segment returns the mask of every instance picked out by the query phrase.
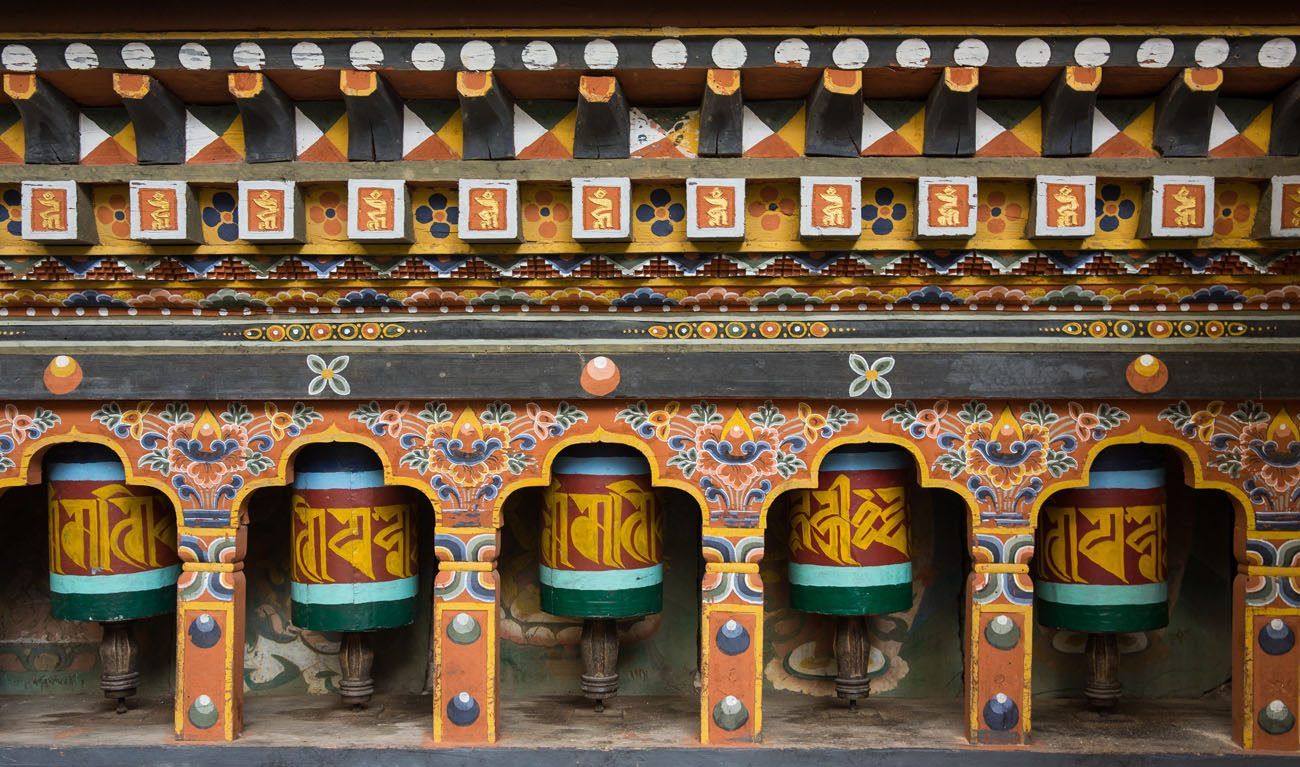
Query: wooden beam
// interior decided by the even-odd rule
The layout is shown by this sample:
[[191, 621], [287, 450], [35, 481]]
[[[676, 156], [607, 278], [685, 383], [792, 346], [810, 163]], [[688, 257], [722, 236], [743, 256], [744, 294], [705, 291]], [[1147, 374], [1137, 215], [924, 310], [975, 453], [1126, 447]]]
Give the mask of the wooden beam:
[[706, 85], [701, 106], [698, 155], [702, 157], [740, 157], [743, 151], [743, 98], [741, 88], [741, 74], [740, 70], [709, 69], [706, 74]]
[[1102, 69], [1098, 67], [1067, 66], [1056, 79], [1043, 98], [1043, 155], [1050, 157], [1086, 156], [1092, 153], [1092, 130], [1097, 94], [1102, 78]]
[[144, 165], [169, 164], [183, 164], [185, 160], [186, 112], [184, 104], [158, 81], [149, 75], [124, 73], [114, 73], [113, 78], [114, 91], [121, 99], [131, 119], [135, 134], [138, 163]]
[[260, 72], [237, 72], [228, 75], [228, 88], [241, 114], [245, 139], [246, 161], [250, 163], [287, 162], [296, 160], [296, 139], [294, 105], [274, 82]]
[[628, 158], [630, 153], [630, 118], [628, 104], [618, 80], [611, 76], [581, 76], [579, 84], [579, 96], [575, 130], [574, 159], [619, 159]]
[[824, 69], [807, 100], [805, 153], [810, 156], [855, 157], [861, 155], [861, 141], [864, 107], [861, 70]]
[[1208, 153], [1211, 127], [1219, 90], [1223, 82], [1222, 70], [1215, 68], [1186, 68], [1166, 87], [1156, 102], [1153, 147], [1164, 157], [1202, 157]]
[[1269, 154], [1279, 156], [1293, 156], [1300, 155], [1300, 79], [1278, 94], [1273, 103], [1272, 120], [1270, 135]]
[[972, 67], [945, 67], [942, 78], [936, 83], [927, 100], [925, 116], [923, 153], [928, 156], [967, 157], [975, 154], [975, 130], [979, 77], [979, 69]]
[[25, 139], [25, 162], [31, 164], [77, 164], [80, 159], [79, 107], [51, 85], [33, 74], [4, 74], [3, 79], [5, 94], [12, 100], [22, 119]]
[[457, 73], [457, 88], [460, 104], [463, 127], [463, 157], [467, 160], [502, 160], [515, 158], [514, 131], [514, 101], [511, 95], [490, 71], [477, 72], [461, 71]]
[[340, 86], [348, 114], [348, 156], [350, 161], [397, 161], [403, 158], [403, 102], [387, 82], [376, 71], [340, 70]]

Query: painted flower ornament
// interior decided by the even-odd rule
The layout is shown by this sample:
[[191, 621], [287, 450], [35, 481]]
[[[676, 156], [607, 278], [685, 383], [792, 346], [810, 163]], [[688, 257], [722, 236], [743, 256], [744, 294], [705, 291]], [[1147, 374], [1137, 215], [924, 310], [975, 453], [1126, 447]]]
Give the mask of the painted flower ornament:
[[1050, 437], [1048, 430], [1039, 424], [1019, 423], [1009, 408], [1005, 408], [997, 421], [973, 423], [967, 426], [965, 436], [967, 447], [967, 468], [971, 474], [985, 478], [994, 486], [1004, 490], [1014, 488], [1027, 478], [1039, 476], [1047, 470], [1046, 447]]
[[855, 353], [849, 355], [849, 366], [858, 376], [850, 385], [849, 396], [858, 398], [869, 391], [881, 399], [888, 399], [892, 397], [892, 387], [884, 377], [894, 368], [895, 362], [894, 358], [888, 356], [879, 358], [870, 363], [861, 355]]
[[351, 393], [350, 384], [341, 374], [349, 362], [349, 356], [343, 355], [336, 357], [327, 363], [319, 355], [309, 354], [306, 360], [308, 368], [317, 375], [308, 383], [308, 394], [312, 396], [320, 395], [328, 387], [334, 394], [345, 396]]
[[1286, 493], [1300, 483], [1300, 432], [1295, 421], [1283, 407], [1272, 419], [1248, 424], [1241, 430], [1240, 443], [1243, 448], [1241, 462], [1243, 471], [1258, 478], [1267, 487], [1278, 493]]

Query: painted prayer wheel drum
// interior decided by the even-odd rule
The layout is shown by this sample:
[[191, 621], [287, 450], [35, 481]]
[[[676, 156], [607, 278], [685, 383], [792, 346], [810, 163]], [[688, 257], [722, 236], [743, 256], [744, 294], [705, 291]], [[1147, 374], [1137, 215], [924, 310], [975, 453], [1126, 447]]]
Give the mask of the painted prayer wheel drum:
[[797, 492], [791, 514], [789, 575], [791, 606], [805, 612], [850, 616], [898, 612], [910, 609], [912, 602], [912, 576], [907, 488], [911, 478], [911, 459], [905, 451], [896, 448], [871, 446], [837, 448], [822, 461], [817, 489]]
[[417, 534], [408, 493], [401, 487], [385, 487], [383, 467], [375, 455], [363, 447], [345, 444], [308, 445], [296, 458], [292, 498], [293, 565], [291, 591], [291, 612], [294, 625], [310, 630], [353, 632], [386, 629], [408, 625], [413, 621], [417, 590]]
[[151, 489], [127, 486], [122, 461], [109, 449], [96, 445], [71, 445], [52, 448], [44, 460], [44, 474], [48, 488], [49, 512], [50, 578], [52, 613], [57, 619], [112, 623], [171, 613], [176, 607], [176, 584], [180, 571], [175, 514], [164, 497]]
[[1097, 634], [1130, 632], [1163, 628], [1168, 620], [1166, 572], [1165, 471], [1162, 455], [1149, 447], [1116, 446], [1103, 451], [1091, 466], [1088, 486], [1054, 494], [1041, 510], [1038, 530], [1036, 596], [1036, 610], [1040, 623], [1050, 627]]
[[569, 448], [553, 462], [552, 482], [545, 494], [542, 518], [542, 540], [540, 560], [541, 609], [554, 615], [589, 618], [624, 618], [656, 613], [662, 609], [662, 524], [646, 459], [632, 449], [609, 445], [594, 445]]

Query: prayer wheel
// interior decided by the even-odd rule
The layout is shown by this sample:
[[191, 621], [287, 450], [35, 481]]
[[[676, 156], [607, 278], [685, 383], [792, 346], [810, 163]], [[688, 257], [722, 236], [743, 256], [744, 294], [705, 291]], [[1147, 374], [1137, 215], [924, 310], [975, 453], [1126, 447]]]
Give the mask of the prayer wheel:
[[365, 632], [401, 627], [413, 622], [417, 590], [417, 535], [409, 495], [403, 488], [385, 486], [382, 465], [373, 453], [362, 447], [345, 444], [309, 445], [297, 456], [292, 491], [292, 530], [293, 564], [291, 591], [291, 612], [294, 625], [309, 630], [343, 632], [339, 654], [343, 676], [338, 687], [344, 703], [359, 706], [369, 701], [374, 689], [371, 671], [374, 656]]
[[585, 619], [582, 634], [582, 692], [603, 711], [603, 701], [616, 694], [618, 686], [616, 620], [656, 613], [662, 609], [662, 523], [646, 460], [634, 450], [612, 445], [590, 445], [568, 449], [553, 463], [551, 484], [544, 495], [539, 576], [542, 609], [551, 614]]
[[1042, 626], [1087, 633], [1086, 653], [1088, 676], [1084, 694], [1095, 708], [1111, 708], [1120, 696], [1117, 634], [1163, 628], [1167, 623], [1165, 467], [1160, 452], [1140, 445], [1115, 446], [1102, 452], [1092, 464], [1087, 487], [1063, 491], [1052, 496], [1040, 512], [1036, 558], [1035, 609]]
[[789, 581], [791, 606], [801, 611], [837, 616], [835, 648], [838, 669], [836, 680], [837, 695], [855, 708], [857, 700], [869, 694], [868, 672], [870, 641], [867, 616], [909, 610], [913, 602], [907, 490], [910, 480], [910, 456], [900, 448], [872, 446], [855, 446], [836, 449], [822, 461], [817, 489], [797, 492], [790, 514], [790, 538]]
[[175, 514], [164, 497], [150, 489], [127, 486], [122, 462], [110, 449], [96, 445], [71, 445], [52, 448], [43, 462], [49, 502], [50, 587], [52, 615], [62, 620], [99, 622], [104, 630], [100, 648], [101, 687], [106, 697], [117, 700], [119, 714], [126, 710], [125, 699], [136, 694], [139, 676], [139, 648], [130, 622], [175, 611], [176, 585], [180, 571]]

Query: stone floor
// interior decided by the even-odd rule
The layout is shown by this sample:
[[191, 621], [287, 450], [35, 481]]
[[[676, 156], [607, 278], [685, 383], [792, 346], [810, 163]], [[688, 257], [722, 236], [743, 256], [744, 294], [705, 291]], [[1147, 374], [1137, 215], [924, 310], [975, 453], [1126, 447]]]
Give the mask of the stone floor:
[[[1086, 711], [1078, 701], [1044, 700], [1034, 702], [1034, 744], [1023, 750], [971, 749], [962, 737], [960, 700], [877, 699], [852, 712], [832, 701], [776, 692], [764, 698], [764, 743], [745, 751], [699, 748], [696, 700], [683, 698], [618, 698], [600, 715], [579, 699], [563, 697], [512, 698], [503, 702], [497, 749], [430, 749], [430, 697], [380, 696], [361, 712], [343, 709], [330, 696], [248, 697], [245, 736], [234, 744], [217, 746], [177, 745], [172, 737], [171, 700], [139, 699], [125, 715], [114, 714], [111, 704], [89, 696], [0, 696], [0, 764], [76, 763], [80, 767], [160, 763], [175, 764], [303, 764], [483, 764], [524, 759], [529, 764], [720, 764], [783, 764], [817, 761], [821, 767], [838, 764], [1021, 764], [1043, 767], [1055, 764], [1175, 764], [1241, 764], [1244, 756], [1231, 741], [1229, 703], [1224, 700], [1126, 702], [1115, 715], [1099, 716]], [[1273, 758], [1251, 757], [1249, 764], [1274, 764]], [[1288, 758], [1276, 763], [1300, 764]]]

